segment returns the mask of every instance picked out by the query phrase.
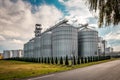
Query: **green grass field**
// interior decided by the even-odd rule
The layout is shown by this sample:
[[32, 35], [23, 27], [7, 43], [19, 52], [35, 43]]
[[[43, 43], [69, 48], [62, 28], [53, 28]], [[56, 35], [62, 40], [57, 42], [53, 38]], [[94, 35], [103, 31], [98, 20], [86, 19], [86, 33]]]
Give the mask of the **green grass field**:
[[33, 76], [37, 76], [50, 73], [62, 71], [69, 70], [77, 68], [85, 67], [88, 66], [101, 63], [106, 62], [113, 60], [115, 59], [110, 59], [112, 60], [106, 60], [102, 61], [94, 62], [83, 64], [72, 66], [59, 65], [45, 64], [34, 63], [26, 62], [17, 61], [7, 60], [0, 60], [0, 80], [10, 80], [24, 78]]

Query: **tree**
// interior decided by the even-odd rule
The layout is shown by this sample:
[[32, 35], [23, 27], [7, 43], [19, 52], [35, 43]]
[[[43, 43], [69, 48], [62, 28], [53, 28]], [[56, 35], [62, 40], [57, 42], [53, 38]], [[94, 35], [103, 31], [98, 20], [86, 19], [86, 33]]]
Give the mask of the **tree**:
[[48, 56], [48, 61], [47, 61], [49, 65], [50, 63], [50, 58]]
[[80, 64], [80, 57], [78, 57], [77, 64]]
[[76, 65], [76, 57], [74, 55], [73, 60], [73, 64]]
[[60, 60], [60, 64], [63, 64], [63, 58], [61, 56]]
[[87, 57], [83, 58], [85, 59], [85, 63], [87, 63]]
[[105, 24], [107, 26], [111, 24], [111, 23], [115, 25], [116, 25], [120, 23], [120, 0], [86, 0], [87, 2], [88, 7], [89, 5], [89, 10], [95, 12], [98, 10], [99, 10], [99, 27], [100, 27]]
[[58, 64], [58, 60], [56, 56], [55, 63]]
[[44, 63], [47, 63], [47, 60], [45, 56], [44, 61]]
[[84, 63], [84, 60], [82, 56], [81, 59], [81, 63]]
[[65, 61], [65, 65], [69, 65], [68, 56], [66, 56]]
[[88, 55], [88, 64], [90, 61], [90, 57]]
[[51, 63], [54, 64], [54, 58], [52, 56], [51, 61]]
[[42, 62], [41, 60], [42, 64], [44, 61], [42, 56]]

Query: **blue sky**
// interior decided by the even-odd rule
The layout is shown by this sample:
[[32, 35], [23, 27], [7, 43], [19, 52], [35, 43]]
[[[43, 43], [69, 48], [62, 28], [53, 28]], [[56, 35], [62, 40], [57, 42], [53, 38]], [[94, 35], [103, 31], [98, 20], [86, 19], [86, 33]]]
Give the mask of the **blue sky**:
[[[43, 31], [52, 26], [59, 21], [59, 20], [64, 18], [69, 19], [69, 22], [70, 24], [78, 26], [78, 24], [82, 24], [89, 23], [90, 26], [94, 26], [99, 33], [99, 36], [101, 36], [108, 41], [108, 46], [112, 46], [114, 49], [114, 50], [118, 51], [120, 47], [120, 25], [116, 26], [106, 27], [98, 29], [97, 22], [98, 19], [94, 16], [98, 16], [98, 14], [96, 13], [91, 13], [88, 8], [85, 4], [84, 0], [0, 0], [0, 40], [0, 52], [7, 49], [19, 49], [23, 48], [23, 44], [25, 43], [34, 36], [34, 26], [37, 22], [38, 23], [42, 24]], [[71, 22], [76, 19], [77, 19], [77, 22], [75, 23]]]

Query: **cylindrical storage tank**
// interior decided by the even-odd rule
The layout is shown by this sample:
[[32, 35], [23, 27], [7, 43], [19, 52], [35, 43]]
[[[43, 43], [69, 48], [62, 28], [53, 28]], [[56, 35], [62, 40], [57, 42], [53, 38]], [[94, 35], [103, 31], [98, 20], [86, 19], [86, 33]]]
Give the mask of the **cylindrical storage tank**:
[[51, 50], [52, 52], [51, 48], [52, 50], [51, 37], [51, 32], [45, 32], [47, 33], [43, 33], [41, 36], [41, 49], [42, 57], [51, 57]]
[[35, 37], [34, 40], [34, 48], [33, 53], [34, 51], [33, 56], [35, 58], [41, 57], [41, 54], [40, 50], [41, 52], [40, 48], [41, 44], [40, 43], [40, 37]]
[[34, 43], [34, 39], [32, 39], [31, 41], [30, 39], [29, 46], [29, 57], [32, 58], [33, 56]]
[[78, 35], [77, 28], [74, 27], [68, 24], [64, 23], [60, 25], [55, 27], [52, 31], [52, 51], [53, 49], [52, 53], [53, 57], [63, 57], [68, 56], [69, 58], [73, 56], [78, 56]]
[[27, 57], [27, 43], [25, 43], [24, 46], [24, 57]]
[[30, 55], [30, 40], [27, 45], [27, 51], [28, 49], [27, 53], [28, 51], [27, 56], [29, 59]]
[[94, 30], [87, 28], [85, 28], [81, 30], [78, 32], [78, 55], [82, 57], [91, 56], [97, 56], [98, 54], [98, 32]]
[[26, 45], [26, 57], [29, 57], [29, 42], [27, 42]]

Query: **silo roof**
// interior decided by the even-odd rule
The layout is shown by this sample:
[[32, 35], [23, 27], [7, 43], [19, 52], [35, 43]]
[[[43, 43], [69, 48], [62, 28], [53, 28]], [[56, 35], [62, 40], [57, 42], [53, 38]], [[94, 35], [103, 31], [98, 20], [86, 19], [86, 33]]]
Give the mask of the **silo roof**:
[[86, 27], [80, 30], [81, 31], [97, 31]]

